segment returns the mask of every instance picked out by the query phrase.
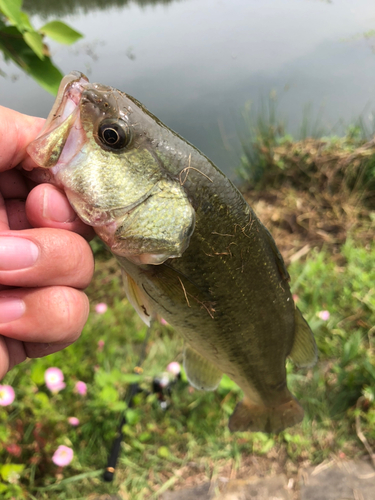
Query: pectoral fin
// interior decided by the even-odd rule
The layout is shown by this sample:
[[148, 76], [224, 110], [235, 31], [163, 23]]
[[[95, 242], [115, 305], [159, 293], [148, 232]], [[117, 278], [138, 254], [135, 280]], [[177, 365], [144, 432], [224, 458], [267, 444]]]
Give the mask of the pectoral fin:
[[309, 367], [314, 365], [317, 360], [317, 348], [313, 334], [313, 333], [297, 307], [295, 310], [295, 333], [293, 346], [289, 356], [298, 367]]
[[231, 432], [240, 431], [246, 431], [272, 433], [278, 433], [286, 428], [294, 425], [302, 421], [304, 414], [303, 409], [290, 393], [290, 399], [283, 403], [274, 407], [268, 407], [256, 404], [245, 397], [244, 400], [238, 403], [229, 421], [229, 428]]
[[147, 296], [139, 287], [131, 277], [131, 276], [122, 269], [121, 268], [122, 273], [123, 281], [126, 294], [129, 301], [145, 324], [149, 327], [152, 317], [152, 313], [149, 300]]
[[208, 391], [212, 391], [216, 389], [222, 377], [222, 372], [217, 369], [213, 364], [203, 357], [196, 351], [187, 344], [184, 349], [183, 364], [187, 377], [191, 385], [195, 388]]

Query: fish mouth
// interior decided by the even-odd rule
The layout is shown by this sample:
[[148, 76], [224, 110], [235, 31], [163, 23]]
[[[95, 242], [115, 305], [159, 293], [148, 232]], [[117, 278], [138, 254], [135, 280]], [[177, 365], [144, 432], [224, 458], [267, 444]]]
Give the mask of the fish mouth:
[[[27, 148], [27, 152], [39, 167], [50, 169], [55, 175], [59, 168], [56, 168], [58, 162], [60, 168], [70, 160], [77, 152], [81, 147], [85, 140], [82, 128], [80, 125], [79, 106], [82, 94], [89, 84], [89, 79], [82, 73], [77, 71], [73, 71], [62, 79], [55, 102], [40, 133], [36, 138]], [[69, 136], [73, 125], [78, 132], [75, 136], [74, 140], [69, 145]], [[64, 159], [61, 157], [63, 152]]]

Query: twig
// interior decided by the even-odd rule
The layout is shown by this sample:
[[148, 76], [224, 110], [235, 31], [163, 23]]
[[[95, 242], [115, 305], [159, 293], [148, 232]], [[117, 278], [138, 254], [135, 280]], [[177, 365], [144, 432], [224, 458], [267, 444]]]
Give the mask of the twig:
[[300, 259], [300, 258], [304, 256], [310, 251], [311, 247], [309, 244], [307, 244], [289, 258], [290, 263], [293, 263]]
[[[359, 411], [358, 411], [355, 418], [356, 426], [356, 432], [358, 437], [361, 441], [365, 447], [372, 461], [373, 466], [375, 469], [375, 455], [372, 450], [365, 436], [362, 431]], [[360, 396], [362, 397], [358, 398], [356, 406], [357, 410], [359, 410], [361, 402], [365, 400], [364, 396]]]

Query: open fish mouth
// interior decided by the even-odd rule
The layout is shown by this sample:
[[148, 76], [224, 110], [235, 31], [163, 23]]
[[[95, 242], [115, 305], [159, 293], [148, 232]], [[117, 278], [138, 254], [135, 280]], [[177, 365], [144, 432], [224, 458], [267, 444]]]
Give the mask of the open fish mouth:
[[[152, 117], [143, 110], [142, 105], [117, 89], [97, 83], [90, 83], [82, 73], [72, 72], [62, 80], [55, 103], [40, 134], [27, 148], [28, 154], [40, 168], [36, 174], [64, 191], [71, 205], [83, 222], [94, 227], [98, 235], [116, 255], [125, 257], [135, 264], [160, 264], [169, 259], [180, 257], [188, 246], [195, 225], [195, 213], [185, 189], [176, 178], [163, 168], [155, 150], [155, 144], [163, 141], [159, 131], [165, 131]], [[50, 177], [45, 179], [46, 171]]]
[[60, 84], [56, 100], [50, 112], [44, 127], [41, 132], [40, 135], [50, 132], [64, 121], [74, 110], [80, 101], [82, 92], [89, 82], [87, 77], [82, 73], [77, 71], [73, 71], [63, 78]]
[[[41, 131], [35, 140], [28, 146], [27, 151], [37, 165], [43, 168], [51, 168], [53, 174], [56, 174], [59, 169], [68, 163], [81, 147], [85, 140], [80, 121], [79, 104], [81, 99], [82, 93], [89, 84], [88, 78], [82, 73], [77, 71], [73, 71], [62, 79], [55, 102]], [[70, 132], [74, 126], [75, 132], [74, 137], [69, 141]]]
[[55, 102], [40, 133], [36, 138], [27, 148], [27, 152], [39, 167], [26, 174], [29, 178], [37, 182], [48, 182], [64, 190], [72, 206], [86, 224], [93, 226], [99, 226], [111, 224], [114, 220], [113, 215], [108, 211], [100, 207], [94, 207], [84, 199], [83, 195], [68, 189], [62, 180], [60, 174], [69, 166], [73, 159], [83, 154], [84, 147], [88, 140], [81, 122], [81, 106], [83, 92], [92, 86], [87, 78], [82, 72], [73, 71], [62, 79]]

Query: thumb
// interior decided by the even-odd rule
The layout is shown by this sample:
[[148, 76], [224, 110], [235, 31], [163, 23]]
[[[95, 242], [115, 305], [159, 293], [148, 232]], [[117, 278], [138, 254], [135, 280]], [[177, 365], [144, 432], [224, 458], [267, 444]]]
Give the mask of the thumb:
[[0, 172], [14, 167], [27, 157], [26, 148], [31, 141], [37, 136], [43, 125], [45, 119], [30, 116], [22, 114], [10, 109], [0, 106]]

